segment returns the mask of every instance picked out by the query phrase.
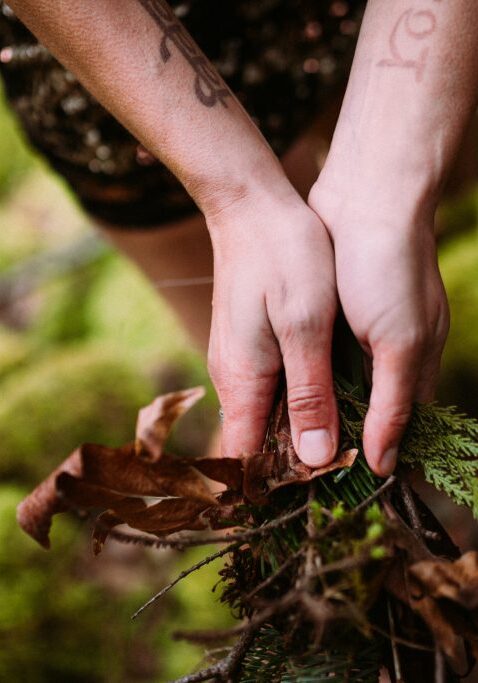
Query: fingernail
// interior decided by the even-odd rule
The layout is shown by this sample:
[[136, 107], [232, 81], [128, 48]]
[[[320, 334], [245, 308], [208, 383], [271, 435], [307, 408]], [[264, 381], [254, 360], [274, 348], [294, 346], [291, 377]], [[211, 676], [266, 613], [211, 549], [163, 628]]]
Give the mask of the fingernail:
[[381, 476], [390, 476], [395, 468], [398, 455], [398, 451], [396, 447], [392, 447], [386, 451], [382, 457], [379, 462], [379, 467]]
[[334, 457], [332, 440], [329, 431], [325, 429], [318, 429], [303, 432], [300, 437], [299, 446], [299, 456], [302, 462], [310, 467], [319, 467], [328, 464]]

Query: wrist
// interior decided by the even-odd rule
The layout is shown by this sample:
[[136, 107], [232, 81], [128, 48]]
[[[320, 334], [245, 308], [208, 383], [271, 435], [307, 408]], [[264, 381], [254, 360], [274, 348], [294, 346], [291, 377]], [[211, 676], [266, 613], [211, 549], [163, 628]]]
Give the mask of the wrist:
[[309, 204], [321, 217], [333, 237], [338, 231], [351, 230], [370, 230], [374, 229], [387, 230], [415, 231], [421, 227], [428, 229], [433, 227], [433, 219], [439, 199], [441, 187], [430, 174], [426, 162], [414, 164], [405, 158], [386, 156], [381, 156], [379, 148], [367, 154], [362, 150], [358, 153], [351, 153], [342, 157], [330, 154], [327, 161], [309, 195]]
[[265, 140], [254, 127], [252, 131], [247, 128], [243, 135], [238, 137], [236, 128], [228, 139], [228, 144], [222, 143], [218, 150], [212, 151], [198, 164], [189, 163], [186, 170], [183, 169], [181, 180], [195, 201], [209, 223], [215, 222], [216, 217], [224, 215], [235, 206], [249, 201], [255, 196], [264, 192], [268, 192], [275, 187], [279, 193], [289, 184], [279, 161]]
[[[210, 186], [204, 185], [200, 208], [204, 214], [213, 245], [230, 237], [236, 237], [240, 234], [241, 240], [247, 239], [248, 234], [257, 241], [259, 237], [255, 232], [258, 217], [262, 214], [266, 216], [276, 215], [278, 210], [288, 212], [300, 206], [305, 208], [305, 204], [289, 181], [278, 161], [274, 160], [263, 164], [256, 164], [243, 169], [240, 175], [236, 171], [233, 177], [225, 177], [221, 183]], [[272, 224], [270, 229], [275, 230]]]

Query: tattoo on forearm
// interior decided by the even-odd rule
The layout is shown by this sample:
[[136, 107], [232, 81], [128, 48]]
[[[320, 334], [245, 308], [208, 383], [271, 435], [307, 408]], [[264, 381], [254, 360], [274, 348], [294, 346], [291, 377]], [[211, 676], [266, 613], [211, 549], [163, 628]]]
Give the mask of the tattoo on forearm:
[[159, 51], [162, 62], [166, 64], [172, 56], [170, 46], [174, 45], [190, 65], [195, 74], [194, 85], [194, 91], [198, 100], [206, 107], [213, 107], [219, 102], [222, 106], [227, 108], [227, 98], [231, 97], [231, 93], [225, 85], [219, 75], [207, 59], [201, 52], [191, 37], [176, 17], [167, 3], [162, 0], [138, 0], [160, 28], [163, 33]]
[[[402, 13], [396, 22], [389, 37], [390, 56], [377, 62], [379, 67], [394, 67], [413, 70], [417, 82], [422, 82], [429, 55], [429, 46], [425, 43], [436, 30], [438, 22], [435, 12], [430, 9], [419, 9], [409, 8]], [[428, 2], [439, 3], [443, 0], [428, 0]]]

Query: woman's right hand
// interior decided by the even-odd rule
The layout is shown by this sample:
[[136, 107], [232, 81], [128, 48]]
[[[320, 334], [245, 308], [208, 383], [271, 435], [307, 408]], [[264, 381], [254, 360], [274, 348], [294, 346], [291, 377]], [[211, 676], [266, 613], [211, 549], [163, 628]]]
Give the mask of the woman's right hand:
[[209, 367], [224, 413], [222, 451], [226, 456], [261, 450], [280, 371], [285, 368], [292, 435], [295, 448], [302, 461], [315, 468], [333, 460], [338, 446], [338, 419], [331, 368], [331, 338], [336, 309], [336, 293], [333, 255], [330, 240], [322, 222], [290, 187], [290, 193], [280, 197], [263, 194], [241, 198], [207, 218], [214, 249], [215, 275], [212, 327], [209, 354]]

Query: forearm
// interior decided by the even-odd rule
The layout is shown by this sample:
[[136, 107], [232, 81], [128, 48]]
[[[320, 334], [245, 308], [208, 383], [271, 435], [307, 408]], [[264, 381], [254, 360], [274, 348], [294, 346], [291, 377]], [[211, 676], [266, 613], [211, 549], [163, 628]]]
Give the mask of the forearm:
[[117, 0], [97, 0], [93, 3], [78, 3], [71, 0], [12, 0], [11, 5], [18, 15], [61, 62], [73, 71], [88, 90], [150, 150], [172, 170], [204, 211], [215, 211], [240, 196], [266, 184], [279, 186], [284, 185], [284, 191], [290, 191], [278, 161], [246, 113], [202, 54], [163, 0], [126, 0], [118, 5]]
[[387, 213], [396, 197], [401, 196], [403, 202], [435, 204], [476, 104], [478, 81], [478, 4], [464, 0], [369, 0], [347, 90], [322, 183], [324, 189], [335, 187], [347, 191], [345, 183], [353, 177], [353, 184], [371, 188], [382, 213]]

